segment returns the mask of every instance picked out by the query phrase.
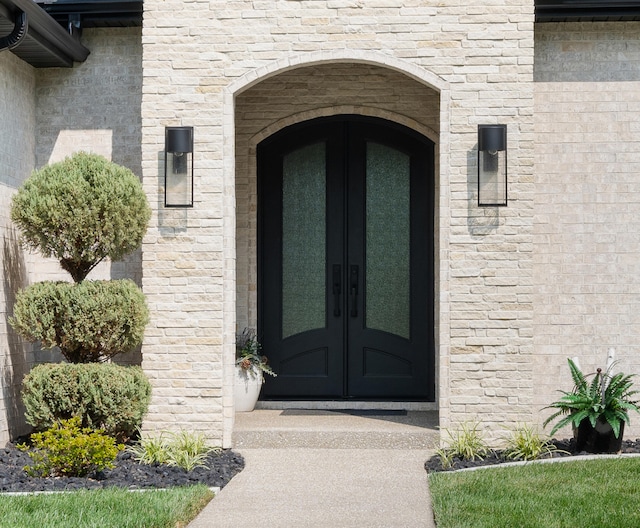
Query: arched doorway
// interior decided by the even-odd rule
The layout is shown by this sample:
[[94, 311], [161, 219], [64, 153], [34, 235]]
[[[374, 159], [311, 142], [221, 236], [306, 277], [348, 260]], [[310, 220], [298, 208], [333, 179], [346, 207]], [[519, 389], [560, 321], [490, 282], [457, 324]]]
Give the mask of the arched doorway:
[[381, 119], [354, 115], [341, 115], [314, 119], [285, 128], [258, 144], [258, 331], [263, 347], [279, 376], [266, 382], [263, 397], [276, 399], [397, 399], [431, 401], [435, 400], [434, 295], [434, 144], [429, 139], [402, 125]]

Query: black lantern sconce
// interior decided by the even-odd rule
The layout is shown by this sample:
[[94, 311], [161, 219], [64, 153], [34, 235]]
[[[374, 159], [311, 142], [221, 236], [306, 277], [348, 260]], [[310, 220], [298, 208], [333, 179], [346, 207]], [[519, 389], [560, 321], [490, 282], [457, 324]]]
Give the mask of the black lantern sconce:
[[193, 172], [193, 127], [165, 127], [165, 207], [177, 207], [186, 208], [193, 207], [194, 183]]
[[478, 206], [507, 206], [507, 125], [478, 125]]

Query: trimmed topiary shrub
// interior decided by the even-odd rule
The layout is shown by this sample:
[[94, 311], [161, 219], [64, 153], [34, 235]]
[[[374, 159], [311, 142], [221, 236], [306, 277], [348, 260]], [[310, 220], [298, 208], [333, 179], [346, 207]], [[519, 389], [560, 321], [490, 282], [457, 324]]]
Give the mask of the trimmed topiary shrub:
[[125, 448], [123, 444], [117, 445], [114, 439], [104, 434], [104, 431], [81, 427], [81, 421], [78, 416], [68, 420], [63, 420], [44, 432], [31, 434], [33, 449], [29, 450], [25, 444], [18, 447], [27, 452], [35, 465], [24, 467], [25, 471], [31, 476], [50, 477], [48, 476], [83, 477], [105, 469], [111, 469], [115, 467], [114, 461], [119, 451]]
[[43, 348], [59, 347], [65, 358], [72, 363], [84, 363], [104, 361], [119, 353], [130, 351], [141, 343], [149, 316], [143, 293], [132, 281], [125, 279], [114, 281], [84, 281], [78, 284], [63, 282], [44, 282], [36, 283], [18, 293], [14, 307], [14, 316], [9, 320], [16, 332], [29, 341], [40, 341]]
[[70, 273], [76, 283], [82, 281], [99, 262], [108, 257], [116, 261], [139, 247], [151, 216], [151, 211], [139, 180], [130, 170], [114, 163], [99, 155], [79, 152], [63, 161], [46, 166], [32, 174], [12, 199], [11, 218], [21, 231], [24, 245], [38, 251], [44, 256], [58, 259], [63, 269]]
[[55, 422], [77, 416], [82, 418], [82, 427], [102, 429], [108, 434], [120, 440], [125, 440], [131, 437], [140, 425], [149, 405], [151, 394], [150, 382], [140, 367], [128, 367], [111, 364], [97, 364], [44, 364], [34, 367], [23, 381], [22, 397], [26, 410], [25, 415], [28, 423], [37, 430], [42, 431], [52, 427]]

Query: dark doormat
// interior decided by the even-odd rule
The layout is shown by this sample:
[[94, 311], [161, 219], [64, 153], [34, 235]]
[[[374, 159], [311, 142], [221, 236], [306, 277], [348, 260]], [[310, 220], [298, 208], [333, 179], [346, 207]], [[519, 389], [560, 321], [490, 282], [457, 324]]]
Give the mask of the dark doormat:
[[321, 410], [291, 409], [282, 410], [282, 415], [288, 415], [292, 416], [299, 415], [311, 415], [315, 414], [320, 415], [325, 415], [329, 412], [352, 415], [355, 416], [407, 416], [407, 410], [390, 410], [382, 409], [378, 410], [374, 409], [325, 409]]

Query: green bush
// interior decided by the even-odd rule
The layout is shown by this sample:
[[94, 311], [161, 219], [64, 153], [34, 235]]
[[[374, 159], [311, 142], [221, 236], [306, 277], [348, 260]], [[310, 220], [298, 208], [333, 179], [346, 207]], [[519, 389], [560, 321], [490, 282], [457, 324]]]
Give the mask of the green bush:
[[130, 351], [141, 343], [145, 327], [148, 321], [148, 311], [142, 291], [129, 279], [112, 281], [85, 281], [76, 284], [65, 282], [44, 282], [36, 283], [18, 293], [14, 307], [14, 316], [9, 320], [16, 332], [29, 341], [40, 341], [42, 348], [59, 347], [64, 357], [71, 363], [83, 363], [103, 361], [119, 353]]
[[[81, 421], [79, 416], [57, 423], [47, 431], [31, 435], [33, 448], [28, 453], [35, 465], [24, 467], [25, 471], [32, 476], [54, 476], [83, 477], [101, 470], [114, 467], [113, 463], [119, 451], [123, 449], [124, 445], [117, 445], [114, 439], [104, 434], [103, 430], [94, 430], [90, 428], [81, 428]], [[19, 448], [27, 451], [27, 447], [23, 445]]]
[[150, 403], [151, 389], [150, 382], [140, 367], [128, 367], [111, 364], [42, 364], [33, 368], [23, 381], [22, 397], [25, 407], [25, 415], [27, 422], [39, 431], [45, 430], [58, 421], [78, 416], [82, 418], [82, 426], [103, 429], [108, 434], [120, 440], [125, 440], [131, 437], [141, 423]]
[[151, 211], [139, 180], [130, 170], [114, 163], [99, 155], [79, 152], [63, 161], [46, 166], [32, 174], [12, 199], [11, 218], [21, 231], [25, 245], [40, 252], [44, 256], [58, 259], [63, 269], [70, 273], [76, 283], [82, 281], [95, 266], [105, 258], [118, 260], [139, 247], [151, 216]]

